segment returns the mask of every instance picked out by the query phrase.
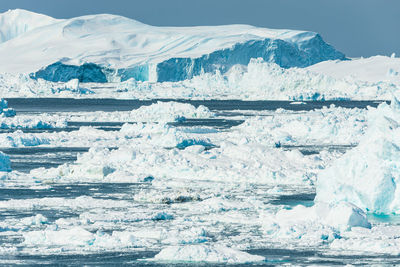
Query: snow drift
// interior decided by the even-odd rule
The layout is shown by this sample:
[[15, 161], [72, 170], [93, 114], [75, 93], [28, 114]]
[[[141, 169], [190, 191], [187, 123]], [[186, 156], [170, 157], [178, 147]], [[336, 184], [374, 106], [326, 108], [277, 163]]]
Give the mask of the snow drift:
[[[22, 10], [13, 10], [0, 15], [0, 28], [3, 35], [0, 45], [0, 58], [10, 64], [0, 68], [0, 72], [25, 73], [32, 73], [33, 77], [54, 81], [67, 81], [78, 78], [81, 82], [102, 82], [133, 79], [144, 81], [177, 81], [191, 78], [204, 72], [209, 73], [217, 70], [224, 73], [237, 64], [247, 65], [251, 58], [262, 58], [266, 61], [276, 63], [282, 67], [305, 67], [328, 59], [345, 59], [344, 55], [325, 42], [317, 33], [301, 31], [275, 30], [254, 27], [246, 25], [236, 25], [205, 27], [154, 27], [123, 17], [105, 14], [86, 16], [63, 20], [59, 20]], [[28, 44], [30, 49], [26, 50]]]

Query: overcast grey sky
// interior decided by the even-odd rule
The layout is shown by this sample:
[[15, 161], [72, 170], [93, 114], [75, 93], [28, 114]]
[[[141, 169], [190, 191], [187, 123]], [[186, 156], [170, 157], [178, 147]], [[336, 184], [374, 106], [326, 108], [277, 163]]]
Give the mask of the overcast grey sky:
[[105, 1], [101, 0], [0, 0], [0, 12], [4, 12], [9, 9], [20, 8], [49, 15], [58, 18], [68, 18], [82, 15], [104, 13], [118, 14], [138, 20], [147, 24], [158, 26], [182, 26], [205, 25], [238, 24], [249, 24], [262, 27], [308, 30], [320, 33], [325, 40], [350, 57], [369, 56], [380, 54], [389, 55], [394, 52], [400, 56], [400, 0], [198, 0], [194, 1], [190, 0], [109, 0]]

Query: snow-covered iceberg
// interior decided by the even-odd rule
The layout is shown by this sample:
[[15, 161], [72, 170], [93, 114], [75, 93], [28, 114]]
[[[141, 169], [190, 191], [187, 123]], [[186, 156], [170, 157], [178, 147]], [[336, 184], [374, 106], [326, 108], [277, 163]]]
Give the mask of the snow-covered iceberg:
[[316, 201], [334, 203], [345, 201], [353, 204], [365, 210], [373, 213], [382, 214], [400, 213], [400, 192], [399, 188], [400, 178], [400, 105], [398, 96], [394, 96], [391, 105], [383, 103], [375, 110], [370, 111], [369, 118], [369, 127], [367, 131], [360, 141], [359, 145], [334, 162], [332, 166], [322, 171], [318, 177], [317, 184], [317, 192]]
[[[282, 67], [305, 67], [326, 60], [345, 59], [344, 55], [322, 40], [320, 35], [312, 32], [283, 30], [274, 30], [243, 25], [235, 25], [207, 27], [154, 27], [123, 17], [111, 15], [93, 15], [60, 20], [22, 10], [11, 10], [0, 15], [0, 29], [4, 36], [0, 45], [0, 58], [9, 63], [3, 69], [0, 65], [0, 72], [25, 73], [34, 73], [32, 77], [55, 81], [67, 81], [78, 78], [81, 82], [102, 82], [133, 79], [144, 81], [178, 81], [188, 79], [198, 74], [218, 71], [225, 73], [235, 64], [247, 65], [252, 58], [262, 58], [266, 61], [276, 63]], [[30, 50], [26, 50], [28, 43]]]

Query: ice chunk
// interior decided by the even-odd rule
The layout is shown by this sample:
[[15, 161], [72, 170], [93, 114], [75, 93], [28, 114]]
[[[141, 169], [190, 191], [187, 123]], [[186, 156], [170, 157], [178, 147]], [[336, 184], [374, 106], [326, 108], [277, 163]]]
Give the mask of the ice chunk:
[[306, 207], [301, 205], [297, 206], [291, 210], [281, 210], [276, 215], [276, 219], [279, 224], [292, 223], [304, 221], [313, 222], [318, 222], [338, 229], [339, 230], [345, 230], [350, 229], [353, 227], [363, 227], [370, 228], [371, 226], [367, 220], [365, 212], [353, 205], [349, 203], [342, 202], [342, 203], [328, 205], [323, 203], [318, 203], [311, 207]]
[[196, 245], [174, 246], [165, 248], [160, 251], [154, 258], [155, 261], [187, 262], [199, 262], [222, 263], [227, 263], [231, 264], [244, 263], [258, 262], [265, 261], [265, 257], [254, 255], [241, 251], [219, 245], [208, 245], [205, 244], [201, 245]]
[[6, 100], [2, 99], [0, 99], [0, 117], [12, 117], [16, 115], [16, 113], [14, 109], [8, 108], [8, 104]]
[[0, 171], [5, 172], [7, 172], [11, 171], [11, 164], [9, 156], [0, 151]]
[[41, 214], [37, 214], [37, 215], [30, 217], [29, 217], [22, 219], [22, 223], [26, 225], [33, 225], [38, 226], [49, 223], [48, 222], [48, 219], [44, 216]]
[[400, 227], [396, 225], [379, 224], [370, 229], [360, 228], [355, 228], [348, 232], [342, 234], [342, 238], [334, 240], [330, 245], [331, 253], [337, 253], [350, 255], [359, 254], [388, 254], [398, 256], [400, 248]]
[[214, 116], [214, 113], [212, 112], [206, 107], [202, 105], [198, 106], [197, 108], [192, 105], [187, 103], [172, 102], [164, 102], [158, 101], [158, 102], [149, 106], [143, 106], [135, 110], [131, 111], [130, 117], [132, 121], [137, 121], [141, 122], [145, 121], [149, 122], [168, 121], [178, 121], [183, 120], [186, 118], [209, 118]]
[[29, 245], [60, 245], [85, 246], [90, 244], [94, 242], [95, 238], [94, 234], [93, 234], [88, 231], [80, 227], [76, 227], [71, 229], [65, 230], [54, 231], [50, 230], [40, 231], [33, 231], [24, 233], [24, 240], [25, 238], [24, 244]]
[[371, 224], [367, 220], [365, 212], [351, 204], [347, 203], [331, 204], [318, 203], [313, 206], [307, 207], [299, 205], [291, 209], [282, 209], [274, 214], [270, 211], [260, 215], [261, 223], [266, 238], [270, 239], [274, 242], [280, 241], [285, 243], [290, 242], [294, 242], [302, 245], [310, 246], [314, 245], [318, 246], [326, 242], [331, 242], [341, 237], [342, 234], [352, 230], [354, 228], [371, 228]]

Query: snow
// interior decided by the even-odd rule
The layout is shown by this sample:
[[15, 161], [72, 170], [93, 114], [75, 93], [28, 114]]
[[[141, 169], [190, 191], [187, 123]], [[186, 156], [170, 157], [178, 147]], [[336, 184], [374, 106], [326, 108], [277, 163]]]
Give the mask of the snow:
[[199, 262], [222, 263], [235, 264], [242, 263], [246, 263], [266, 261], [264, 257], [250, 254], [245, 252], [236, 250], [226, 247], [222, 246], [198, 245], [188, 245], [186, 246], [179, 246], [169, 247], [162, 250], [154, 257], [154, 260], [159, 261], [184, 262]]
[[[28, 13], [28, 22], [21, 18], [25, 12], [16, 10], [1, 14], [6, 21], [10, 17], [15, 20], [13, 28], [5, 24], [5, 29], [24, 28], [29, 21], [34, 21], [26, 32], [18, 29], [18, 34], [10, 35], [0, 46], [0, 58], [9, 63], [5, 68], [0, 68], [0, 72], [23, 73], [37, 72], [36, 77], [54, 81], [66, 81], [77, 78], [81, 81], [96, 81], [101, 82], [119, 79], [125, 80], [129, 79], [159, 81], [176, 81], [190, 78], [203, 72], [226, 71], [235, 64], [247, 64], [251, 58], [261, 57], [268, 61], [275, 62], [284, 67], [298, 66], [303, 67], [328, 59], [344, 59], [344, 55], [325, 43], [319, 35], [313, 32], [265, 29], [246, 25], [211, 26], [203, 27], [154, 27], [123, 17], [105, 14], [93, 15], [55, 21], [51, 24], [45, 15], [41, 24], [35, 22], [43, 19], [41, 15]], [[26, 51], [27, 43], [31, 49]]]
[[316, 201], [334, 203], [340, 201], [346, 201], [352, 203], [365, 210], [373, 213], [382, 214], [400, 213], [400, 202], [397, 184], [399, 183], [400, 176], [398, 159], [400, 156], [400, 147], [399, 140], [400, 132], [399, 101], [398, 95], [394, 96], [391, 106], [385, 103], [381, 104], [377, 109], [370, 112], [369, 117], [369, 128], [361, 140], [358, 146], [333, 163], [333, 165], [319, 174], [317, 182], [317, 192]]

